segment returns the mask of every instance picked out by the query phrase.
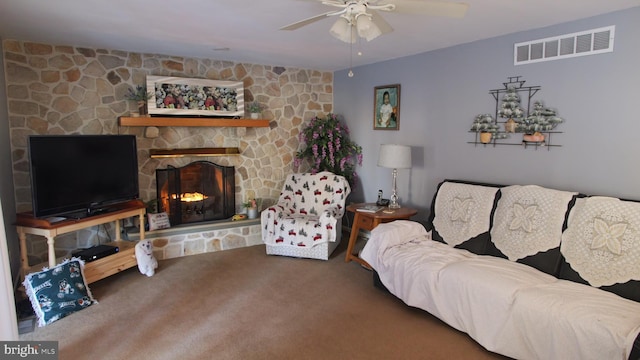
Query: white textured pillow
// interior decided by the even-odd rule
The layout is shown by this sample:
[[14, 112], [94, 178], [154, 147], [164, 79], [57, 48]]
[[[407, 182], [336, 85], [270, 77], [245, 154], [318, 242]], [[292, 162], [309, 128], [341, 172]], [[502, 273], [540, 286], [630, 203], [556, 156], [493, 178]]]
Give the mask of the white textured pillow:
[[562, 229], [569, 203], [577, 193], [549, 189], [534, 185], [523, 186], [515, 185], [506, 187], [501, 189], [502, 196], [498, 202], [494, 217], [494, 222], [491, 232], [491, 239], [494, 244], [509, 260], [514, 261], [542, 252], [559, 247], [562, 235]]
[[578, 199], [570, 214], [567, 228], [562, 237], [561, 253], [574, 270], [591, 285], [597, 287], [625, 283], [630, 280], [640, 280], [640, 203], [628, 201], [607, 197], [591, 197], [583, 199]]
[[498, 188], [453, 182], [445, 182], [439, 187], [435, 202], [435, 217], [433, 221], [434, 228], [446, 243], [451, 246], [455, 246], [481, 234], [489, 231], [491, 213]]

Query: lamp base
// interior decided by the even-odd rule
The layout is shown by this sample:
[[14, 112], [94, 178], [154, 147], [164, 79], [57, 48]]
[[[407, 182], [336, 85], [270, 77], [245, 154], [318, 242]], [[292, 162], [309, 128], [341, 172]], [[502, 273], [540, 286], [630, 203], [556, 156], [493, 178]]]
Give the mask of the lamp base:
[[388, 206], [391, 209], [397, 209], [401, 208], [400, 204], [398, 203], [397, 188], [396, 184], [397, 176], [397, 169], [393, 169], [392, 188], [392, 194], [390, 198], [390, 202]]

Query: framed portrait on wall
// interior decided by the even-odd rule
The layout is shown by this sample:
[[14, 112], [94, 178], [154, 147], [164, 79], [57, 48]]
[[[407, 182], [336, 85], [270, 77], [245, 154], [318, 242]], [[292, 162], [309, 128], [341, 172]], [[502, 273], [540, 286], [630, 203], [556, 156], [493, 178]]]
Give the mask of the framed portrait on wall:
[[376, 86], [374, 89], [374, 117], [373, 130], [399, 130], [400, 110], [400, 84], [394, 84], [392, 85]]

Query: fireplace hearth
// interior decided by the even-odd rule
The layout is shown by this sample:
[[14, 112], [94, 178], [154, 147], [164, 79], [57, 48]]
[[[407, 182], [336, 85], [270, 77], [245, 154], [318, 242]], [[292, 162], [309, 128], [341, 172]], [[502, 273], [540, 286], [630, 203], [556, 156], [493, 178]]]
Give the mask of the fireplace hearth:
[[179, 168], [170, 166], [165, 169], [156, 169], [157, 195], [159, 211], [167, 212], [172, 225], [226, 219], [232, 217], [235, 212], [235, 167], [222, 166], [208, 161], [196, 161]]

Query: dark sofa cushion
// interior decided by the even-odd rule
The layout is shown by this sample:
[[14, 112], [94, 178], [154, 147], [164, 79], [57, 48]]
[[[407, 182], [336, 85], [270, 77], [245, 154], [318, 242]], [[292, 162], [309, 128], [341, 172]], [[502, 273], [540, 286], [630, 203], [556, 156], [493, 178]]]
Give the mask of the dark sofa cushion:
[[[517, 261], [559, 278], [588, 285], [590, 284], [578, 274], [565, 259], [560, 251], [560, 247], [556, 247], [536, 254], [519, 259]], [[503, 258], [508, 258], [495, 245], [491, 240], [490, 232], [486, 232], [470, 239], [454, 247], [467, 250], [480, 255], [488, 255]], [[640, 281], [636, 280], [629, 280], [629, 281], [606, 286], [601, 286], [600, 289], [611, 292], [628, 299], [640, 302]], [[435, 203], [437, 194], [443, 183], [448, 182], [504, 188], [505, 185], [492, 184], [465, 180], [447, 179], [440, 183], [431, 203], [431, 212], [425, 225], [425, 228], [432, 231], [432, 237], [434, 241], [444, 242], [437, 230], [433, 228], [433, 221], [435, 217]], [[577, 199], [585, 198], [589, 195], [581, 194], [576, 194], [568, 204], [562, 228], [563, 232], [567, 229], [570, 211], [572, 210]], [[495, 214], [495, 209], [502, 195], [502, 191], [498, 191], [494, 202], [493, 211], [491, 215], [491, 224], [493, 227]], [[625, 201], [639, 202], [635, 200], [621, 199]]]
[[[432, 200], [431, 207], [431, 211], [426, 228], [432, 230], [432, 239], [444, 243], [445, 242], [442, 236], [434, 225], [434, 220], [437, 214], [436, 211], [436, 200], [441, 187], [446, 183], [453, 183], [470, 185], [491, 187], [492, 188], [500, 188], [501, 185], [483, 183], [463, 180], [454, 180], [448, 179], [443, 181], [439, 184], [435, 195]], [[467, 250], [479, 255], [483, 255], [490, 237], [489, 235], [489, 231], [487, 231], [470, 238], [459, 244], [455, 245], [455, 247]], [[498, 191], [493, 201], [493, 206], [490, 217], [490, 228], [493, 218], [493, 211], [499, 197], [499, 191]]]
[[[533, 267], [548, 274], [558, 277], [559, 271], [564, 259], [560, 252], [560, 246], [552, 249], [522, 258], [517, 260], [517, 262]], [[507, 258], [492, 242], [488, 242], [486, 249], [486, 254], [494, 257]], [[585, 197], [587, 195], [581, 194], [576, 194], [569, 203], [567, 212], [565, 214], [564, 222], [562, 228], [563, 232], [567, 227], [568, 217], [571, 209], [575, 203], [577, 198]]]
[[511, 260], [528, 265], [556, 277], [560, 261], [560, 253], [559, 248], [569, 206], [573, 203], [576, 193], [551, 189], [533, 185], [521, 186], [517, 185], [501, 188], [501, 197], [495, 212], [495, 217], [491, 231], [491, 242], [487, 248], [487, 254]]
[[[635, 301], [640, 302], [640, 281], [634, 280], [630, 280], [630, 281], [613, 285], [598, 287], [602, 290], [611, 292], [619, 296]], [[570, 264], [563, 259], [562, 263], [560, 264], [560, 268], [558, 278], [584, 284], [589, 286], [589, 283], [585, 280], [572, 268]]]
[[[557, 276], [560, 265], [563, 260], [560, 252], [560, 248], [557, 247], [549, 250], [543, 251], [517, 260], [515, 261], [535, 268], [553, 276]], [[507, 256], [502, 253], [495, 245], [493, 242], [489, 241], [486, 248], [486, 255], [507, 259]]]
[[636, 201], [607, 197], [593, 196], [578, 199], [568, 218], [566, 231], [564, 232], [561, 248], [563, 259], [558, 275], [559, 278], [590, 285], [635, 301], [640, 301], [640, 266], [637, 260], [637, 255], [640, 250], [636, 240], [640, 237], [640, 204]]

